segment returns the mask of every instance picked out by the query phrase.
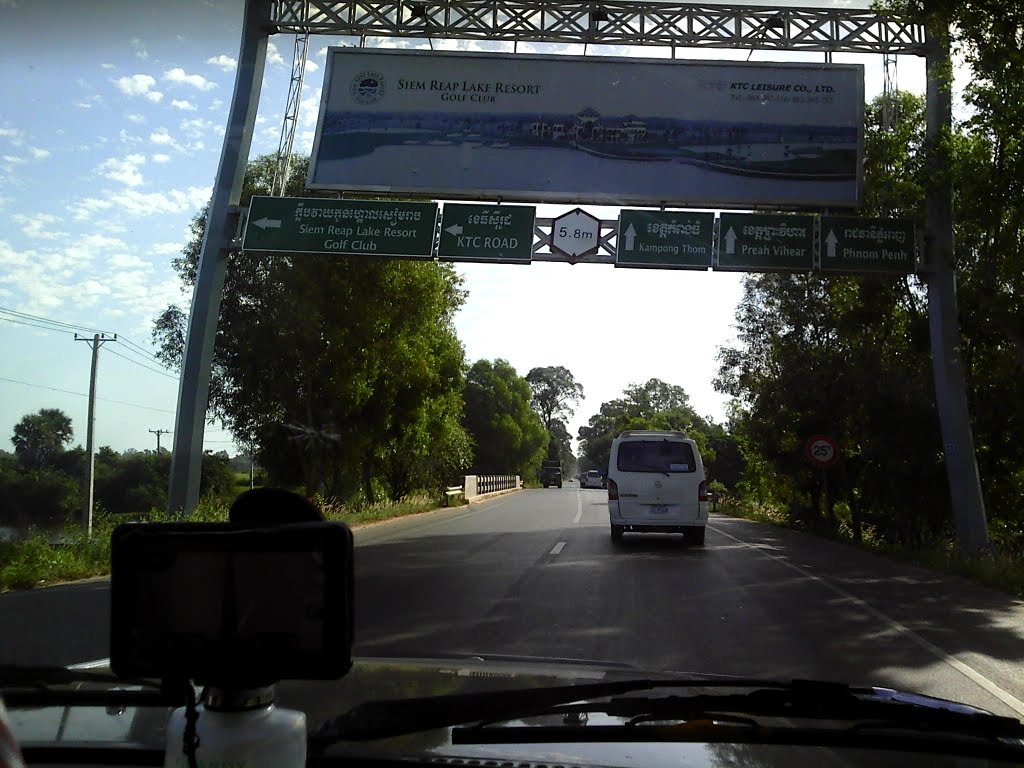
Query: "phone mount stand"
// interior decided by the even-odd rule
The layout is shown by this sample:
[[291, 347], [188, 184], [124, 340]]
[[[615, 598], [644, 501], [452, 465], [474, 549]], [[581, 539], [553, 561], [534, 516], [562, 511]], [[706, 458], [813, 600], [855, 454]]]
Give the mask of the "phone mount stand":
[[[305, 713], [296, 710], [278, 709], [275, 705], [276, 683], [259, 685], [225, 685], [211, 684], [205, 688], [197, 704], [193, 686], [187, 684], [188, 704], [173, 711], [168, 719], [164, 768], [195, 768], [200, 762], [205, 765], [230, 764], [244, 765], [253, 768], [304, 768], [306, 760], [307, 732]], [[323, 517], [319, 510], [305, 498], [280, 489], [264, 488], [243, 492], [233, 503], [229, 513], [229, 522], [252, 527], [277, 526], [282, 524], [323, 521]]]

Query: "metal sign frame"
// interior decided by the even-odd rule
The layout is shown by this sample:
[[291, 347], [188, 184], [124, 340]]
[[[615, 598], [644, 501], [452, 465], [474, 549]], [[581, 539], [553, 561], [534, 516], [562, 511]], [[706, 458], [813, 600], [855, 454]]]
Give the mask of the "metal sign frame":
[[[246, 0], [234, 88], [199, 259], [180, 378], [168, 500], [169, 511], [190, 513], [197, 505], [212, 360], [228, 254], [232, 249], [233, 223], [251, 144], [270, 35], [283, 32], [386, 37], [652, 46], [680, 47], [823, 52], [827, 62], [835, 52], [907, 54], [926, 57], [926, 138], [933, 148], [953, 123], [948, 29], [927, 30], [921, 21], [868, 10], [750, 6], [713, 6], [645, 0], [605, 0], [565, 4], [558, 0], [347, 0]], [[952, 186], [943, 170], [945, 159], [941, 151], [932, 151], [927, 160], [933, 181], [926, 190], [924, 235], [934, 382], [950, 493], [960, 550], [971, 555], [988, 548], [989, 540], [966, 393], [963, 365], [956, 351], [961, 344], [957, 315], [954, 263]]]

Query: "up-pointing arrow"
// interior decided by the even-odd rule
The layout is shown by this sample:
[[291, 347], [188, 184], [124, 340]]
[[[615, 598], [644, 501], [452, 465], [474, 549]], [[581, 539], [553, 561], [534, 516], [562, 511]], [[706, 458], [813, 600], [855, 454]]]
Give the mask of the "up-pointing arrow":
[[838, 243], [838, 239], [835, 235], [833, 230], [831, 228], [826, 239], [827, 247], [827, 257], [832, 258], [836, 258], [836, 244]]
[[455, 224], [451, 226], [446, 228], [445, 227], [445, 231], [453, 235], [457, 236], [463, 233], [463, 228], [460, 224]]
[[635, 240], [637, 233], [632, 223], [630, 224], [625, 232], [625, 250], [629, 251], [633, 251], [634, 249]]
[[725, 254], [735, 254], [735, 244], [737, 237], [733, 227], [730, 226], [725, 236], [726, 247]]
[[256, 226], [262, 229], [271, 228], [280, 228], [282, 222], [278, 219], [270, 219], [266, 217], [251, 222]]

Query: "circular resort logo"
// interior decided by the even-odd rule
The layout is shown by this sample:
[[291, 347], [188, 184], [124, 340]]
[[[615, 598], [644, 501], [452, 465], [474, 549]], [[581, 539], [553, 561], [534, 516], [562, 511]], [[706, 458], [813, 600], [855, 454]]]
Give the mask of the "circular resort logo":
[[376, 103], [384, 96], [386, 89], [386, 83], [383, 77], [376, 71], [362, 71], [353, 78], [350, 90], [353, 99], [358, 103], [366, 105]]

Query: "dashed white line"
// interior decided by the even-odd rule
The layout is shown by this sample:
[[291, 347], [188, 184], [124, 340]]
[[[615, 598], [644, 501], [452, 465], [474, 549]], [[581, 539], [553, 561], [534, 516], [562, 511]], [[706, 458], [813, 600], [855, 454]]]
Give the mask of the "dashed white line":
[[565, 540], [557, 543], [550, 553], [552, 555], [558, 555], [562, 551], [566, 544]]
[[1024, 703], [973, 668], [954, 657], [901, 623], [890, 617], [868, 603], [827, 580], [790, 562], [784, 558], [770, 553], [722, 530], [714, 528], [716, 532], [756, 551], [763, 556], [772, 559], [810, 579], [819, 583], [889, 626], [943, 662], [952, 667], [997, 698], [1019, 714], [1024, 715]]
[[582, 499], [581, 494], [579, 488], [577, 488], [577, 512], [573, 522], [576, 524], [580, 523], [582, 516]]

